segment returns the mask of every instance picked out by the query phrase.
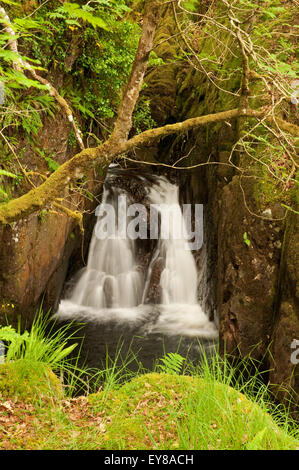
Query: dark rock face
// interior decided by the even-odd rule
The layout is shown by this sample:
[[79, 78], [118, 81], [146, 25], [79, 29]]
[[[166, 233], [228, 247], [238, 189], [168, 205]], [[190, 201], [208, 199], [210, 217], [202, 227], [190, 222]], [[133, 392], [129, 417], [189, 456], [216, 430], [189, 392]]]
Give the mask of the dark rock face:
[[299, 418], [298, 408], [299, 402], [299, 354], [295, 352], [299, 350], [299, 220], [297, 215], [291, 214], [288, 219], [283, 247], [280, 284], [280, 296], [281, 300], [275, 322], [273, 334], [273, 342], [271, 348], [272, 355], [270, 379], [271, 383], [278, 384], [274, 388], [280, 400], [288, 401], [289, 395], [288, 390], [294, 390], [293, 398], [297, 405], [297, 418]]
[[[26, 321], [30, 323], [42, 300], [44, 312], [54, 306], [60, 293], [65, 280], [71, 255], [77, 249], [77, 259], [81, 257], [81, 248], [84, 241], [88, 243], [90, 218], [86, 215], [85, 220], [86, 233], [83, 242], [80, 232], [73, 220], [64, 213], [52, 210], [47, 212], [31, 216], [10, 226], [0, 227], [0, 298], [4, 300], [0, 306], [0, 321], [4, 321], [6, 316], [13, 322], [17, 321], [17, 316], [22, 315], [22, 327]], [[50, 154], [56, 155], [56, 160], [61, 164], [76, 153], [77, 149], [68, 147], [68, 140], [71, 129], [71, 125], [62, 113], [57, 115], [55, 119], [45, 118], [44, 125], [39, 136], [40, 144]], [[22, 164], [27, 168], [44, 173], [48, 170], [45, 159], [35, 158], [28, 142], [24, 141], [24, 152], [22, 156]], [[92, 210], [97, 203], [86, 202], [76, 195], [72, 199], [72, 207], [65, 202], [66, 206], [73, 210], [80, 206], [83, 209]], [[90, 174], [91, 183], [88, 184], [88, 190], [94, 194], [99, 194], [101, 187], [101, 183], [92, 183], [93, 179]], [[37, 179], [35, 183], [39, 184], [41, 180]]]
[[[220, 204], [220, 219], [218, 231], [218, 300], [221, 330], [220, 334], [223, 347], [228, 352], [240, 353], [243, 357], [251, 352], [258, 359], [262, 359], [269, 343], [273, 326], [275, 306], [278, 286], [282, 231], [281, 223], [259, 218], [251, 215], [244, 204], [243, 196], [236, 176], [229, 185], [224, 187]], [[246, 185], [247, 196], [251, 195], [250, 204], [252, 208], [252, 183]], [[246, 232], [246, 240], [243, 238]]]
[[44, 292], [51, 277], [62, 261], [66, 243], [73, 225], [73, 222], [65, 215], [50, 214], [45, 221], [41, 221], [37, 216], [32, 216], [27, 219], [17, 223], [13, 228], [7, 227], [3, 230], [1, 240], [0, 257], [1, 269], [0, 288], [1, 296], [9, 301], [15, 306], [16, 310], [22, 310], [22, 314], [29, 313], [30, 309], [36, 307], [41, 294]]
[[[298, 404], [299, 380], [299, 366], [291, 360], [293, 340], [299, 340], [299, 225], [298, 216], [294, 214], [288, 216], [287, 221], [276, 220], [266, 220], [271, 211], [272, 219], [279, 219], [280, 215], [275, 205], [265, 212], [265, 218], [260, 218], [250, 213], [245, 205], [238, 178], [234, 177], [230, 183], [223, 188], [221, 200], [219, 205], [218, 246], [218, 303], [220, 322], [220, 339], [222, 350], [239, 357], [244, 357], [249, 354], [263, 363], [266, 370], [270, 370], [269, 379], [273, 390], [280, 401], [286, 402], [290, 399]], [[246, 200], [250, 208], [254, 208], [254, 196], [256, 189], [253, 183], [248, 182], [243, 188]], [[245, 243], [244, 236], [246, 231], [250, 246]]]

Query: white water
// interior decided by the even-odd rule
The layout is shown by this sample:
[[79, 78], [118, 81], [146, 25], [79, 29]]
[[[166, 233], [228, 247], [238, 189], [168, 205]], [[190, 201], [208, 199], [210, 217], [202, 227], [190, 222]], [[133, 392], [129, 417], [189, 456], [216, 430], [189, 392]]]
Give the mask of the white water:
[[[179, 203], [179, 188], [171, 183], [163, 177], [157, 177], [157, 183], [149, 190], [149, 200], [151, 204], [163, 205], [158, 211], [163, 219], [163, 212], [171, 206], [171, 213], [168, 239], [160, 237], [149, 267], [146, 280], [144, 280], [135, 258], [134, 242], [128, 238], [123, 239], [117, 227], [116, 236], [112, 239], [98, 240], [94, 231], [89, 252], [88, 264], [81, 275], [73, 290], [69, 299], [63, 300], [60, 304], [57, 316], [62, 319], [80, 319], [96, 321], [100, 323], [115, 322], [143, 325], [143, 333], [162, 333], [167, 335], [196, 336], [213, 339], [217, 336], [217, 330], [214, 324], [203, 311], [197, 301], [198, 279], [197, 267], [191, 251], [185, 249], [185, 240], [177, 234], [183, 233], [184, 227], [184, 219]], [[143, 304], [150, 283], [153, 263], [158, 257], [164, 261], [164, 268], [161, 274], [160, 284], [162, 293], [161, 304], [153, 306]], [[104, 190], [103, 203], [108, 202], [116, 207], [119, 191], [114, 191], [111, 198], [108, 190]]]
[[[143, 281], [142, 276], [135, 261], [133, 241], [128, 238], [123, 239], [120, 232], [120, 228], [116, 226], [115, 237], [101, 240], [96, 237], [94, 232], [90, 247], [87, 267], [84, 271], [74, 290], [70, 300], [73, 303], [79, 306], [89, 307], [101, 310], [109, 308], [115, 309], [122, 308], [134, 307], [139, 305], [141, 301], [143, 292]], [[117, 211], [118, 194], [116, 191], [109, 202]], [[109, 194], [106, 188], [103, 195], [103, 203], [107, 203]], [[103, 218], [98, 217], [98, 229], [105, 223]]]
[[152, 328], [151, 332], [162, 332], [166, 334], [172, 334], [184, 332], [183, 334], [188, 336], [215, 337], [217, 333], [214, 323], [210, 322], [198, 303], [197, 297], [198, 283], [198, 275], [195, 260], [190, 250], [186, 249], [186, 241], [183, 236], [186, 231], [185, 223], [179, 201], [179, 186], [170, 183], [165, 177], [160, 177], [156, 185], [151, 188], [149, 195], [150, 203], [157, 205], [162, 221], [165, 212], [169, 214], [168, 237], [164, 239], [161, 237], [162, 227], [156, 252], [153, 259], [160, 257], [165, 260], [165, 267], [161, 274], [160, 284], [162, 291], [162, 303], [159, 307], [160, 315], [157, 322]]
[[179, 190], [178, 186], [169, 183], [166, 179], [161, 177], [156, 185], [151, 188], [149, 196], [150, 202], [160, 206], [159, 211], [162, 219], [169, 214], [169, 227], [167, 239], [159, 238], [158, 249], [161, 257], [165, 258], [165, 267], [161, 274], [162, 302], [163, 305], [181, 304], [188, 304], [193, 305], [197, 304], [197, 269], [195, 261], [191, 251], [185, 249], [185, 240], [183, 236], [185, 229], [185, 224], [179, 202]]

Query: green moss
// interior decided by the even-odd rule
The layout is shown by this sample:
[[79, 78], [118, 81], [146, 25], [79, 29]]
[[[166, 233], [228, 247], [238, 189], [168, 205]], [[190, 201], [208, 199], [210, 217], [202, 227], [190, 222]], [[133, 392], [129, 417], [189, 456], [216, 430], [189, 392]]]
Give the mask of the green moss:
[[283, 204], [292, 207], [292, 206], [296, 207], [297, 203], [298, 193], [296, 186], [292, 188], [285, 188], [283, 184], [273, 178], [273, 177], [269, 172], [267, 168], [263, 165], [257, 163], [252, 167], [254, 173], [258, 175], [256, 179], [253, 188], [253, 196], [256, 203], [259, 209], [262, 210], [273, 206], [279, 204], [279, 205]]
[[19, 360], [11, 363], [0, 364], [0, 396], [5, 399], [16, 399], [27, 402], [39, 401], [40, 399], [61, 398], [63, 397], [63, 393], [61, 383], [57, 377], [48, 366], [40, 363], [36, 363], [32, 361]]
[[[154, 373], [142, 376], [125, 385], [116, 391], [104, 392], [89, 397], [89, 402], [95, 414], [101, 413], [108, 417], [108, 425], [102, 445], [104, 449], [177, 449], [188, 448], [199, 449], [218, 448], [237, 449], [246, 448], [255, 438], [257, 434], [265, 429], [266, 433], [264, 438], [258, 444], [258, 448], [294, 448], [298, 442], [280, 430], [265, 411], [236, 390], [226, 385], [215, 382], [209, 383], [198, 377], [171, 375]], [[194, 438], [194, 447], [183, 447], [184, 438], [189, 440], [187, 445], [192, 446]]]
[[173, 62], [178, 53], [178, 46], [174, 40], [169, 40], [175, 33], [175, 26], [172, 11], [172, 5], [165, 7], [161, 17], [162, 19], [155, 37], [155, 54], [165, 63], [155, 68], [147, 75], [146, 82], [147, 86], [141, 95], [150, 100], [150, 105], [152, 116], [158, 125], [162, 125], [169, 120], [170, 116], [174, 118], [175, 114], [177, 83], [177, 77], [179, 70], [179, 65]]

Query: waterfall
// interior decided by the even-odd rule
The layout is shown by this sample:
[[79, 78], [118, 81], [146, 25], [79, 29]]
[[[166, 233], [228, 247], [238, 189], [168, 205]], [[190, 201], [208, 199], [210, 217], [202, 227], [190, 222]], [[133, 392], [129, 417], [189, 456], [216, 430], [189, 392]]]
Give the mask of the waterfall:
[[185, 240], [183, 236], [186, 231], [185, 223], [179, 201], [179, 190], [178, 186], [170, 183], [165, 178], [160, 177], [158, 183], [151, 188], [149, 196], [150, 202], [156, 205], [160, 214], [162, 221], [168, 218], [168, 231], [166, 240], [160, 236], [157, 250], [161, 257], [165, 259], [165, 267], [161, 275], [162, 301], [162, 305], [169, 305], [175, 303], [197, 305], [197, 270], [195, 261], [191, 251], [185, 249]]
[[[186, 249], [186, 242], [183, 235], [186, 231], [184, 218], [179, 202], [179, 187], [171, 183], [164, 177], [155, 177], [154, 185], [143, 179], [142, 184], [147, 185], [147, 201], [156, 213], [158, 221], [157, 230], [158, 239], [145, 273], [136, 254], [137, 241], [128, 236], [127, 230], [130, 219], [127, 212], [127, 204], [131, 198], [127, 191], [119, 188], [114, 182], [113, 171], [110, 171], [105, 182], [102, 203], [97, 213], [98, 219], [93, 234], [90, 246], [87, 266], [81, 272], [68, 298], [61, 301], [56, 315], [62, 319], [81, 318], [106, 323], [110, 321], [139, 324], [143, 324], [143, 334], [160, 333], [172, 335], [198, 336], [208, 338], [216, 338], [217, 332], [214, 323], [210, 321], [198, 303], [198, 271], [192, 251]], [[158, 287], [161, 294], [158, 304], [152, 305], [147, 302], [147, 294], [152, 278], [154, 266], [158, 260], [162, 265]], [[107, 217], [102, 217], [108, 202], [117, 216], [113, 221], [114, 231], [99, 239], [98, 232], [104, 233], [107, 226]], [[164, 222], [168, 216], [168, 223], [166, 233]], [[123, 205], [124, 198], [128, 202]]]
[[[117, 225], [113, 237], [107, 237], [99, 240], [96, 236], [96, 231], [104, 231], [105, 220], [101, 217], [99, 217], [95, 228], [90, 247], [87, 267], [84, 271], [76, 286], [70, 299], [75, 304], [83, 306], [101, 309], [110, 308], [125, 308], [138, 306], [141, 302], [143, 291], [143, 280], [142, 275], [138, 270], [135, 258], [134, 247], [133, 241], [128, 238], [123, 236], [121, 227]], [[118, 211], [118, 203], [119, 199], [124, 193], [114, 190], [110, 197], [110, 189], [104, 188], [103, 200], [102, 205], [110, 203], [116, 214]]]

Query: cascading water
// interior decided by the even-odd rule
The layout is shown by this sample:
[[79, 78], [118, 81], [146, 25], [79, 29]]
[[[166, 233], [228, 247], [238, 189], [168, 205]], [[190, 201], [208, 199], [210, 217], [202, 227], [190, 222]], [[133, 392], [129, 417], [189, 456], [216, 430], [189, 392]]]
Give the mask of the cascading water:
[[[98, 239], [94, 234], [89, 251], [88, 264], [76, 286], [70, 299], [74, 304], [97, 309], [116, 308], [125, 308], [138, 306], [141, 302], [143, 291], [143, 279], [135, 260], [134, 246], [133, 241], [126, 237], [124, 238], [121, 232], [121, 227], [117, 226], [113, 237], [107, 237], [103, 239]], [[118, 210], [118, 204], [119, 198], [122, 198], [122, 193], [115, 189], [110, 196], [110, 190], [105, 187], [103, 197], [103, 204], [110, 203], [116, 214]], [[104, 231], [105, 220], [99, 216], [95, 231]]]
[[[57, 315], [61, 319], [85, 319], [105, 323], [112, 322], [140, 325], [142, 334], [161, 334], [183, 336], [197, 336], [209, 339], [217, 338], [217, 331], [215, 325], [202, 310], [197, 300], [198, 276], [195, 260], [191, 251], [186, 249], [185, 238], [177, 234], [183, 234], [186, 228], [179, 202], [179, 188], [163, 177], [156, 177], [155, 183], [148, 190], [148, 202], [156, 208], [162, 221], [166, 211], [170, 215], [168, 236], [163, 238], [163, 232], [161, 223], [159, 227], [159, 238], [145, 275], [136, 257], [136, 241], [129, 237], [126, 231], [129, 221], [127, 215], [121, 217], [121, 222], [115, 222], [115, 232], [101, 239], [97, 237], [98, 230], [103, 232], [105, 221], [101, 214], [96, 225], [91, 242], [87, 267], [83, 270], [68, 299], [61, 301]], [[120, 202], [124, 196], [129, 196], [125, 191], [117, 188], [113, 180], [113, 172], [109, 173], [105, 183], [102, 206], [109, 203], [117, 215], [120, 211]], [[159, 259], [163, 266], [160, 277], [159, 285], [161, 296], [159, 303], [155, 305], [148, 304], [146, 300], [154, 264]]]
[[186, 250], [185, 246], [186, 242], [183, 235], [186, 230], [182, 211], [179, 202], [179, 187], [170, 183], [164, 178], [160, 176], [158, 184], [152, 187], [150, 191], [149, 198], [151, 203], [157, 206], [162, 220], [166, 216], [169, 222], [168, 227], [167, 240], [160, 237], [157, 249], [161, 257], [165, 259], [165, 267], [161, 275], [162, 301], [162, 305], [181, 304], [197, 304], [197, 270], [194, 258], [190, 250]]
[[194, 257], [189, 249], [186, 249], [186, 242], [184, 235], [187, 231], [182, 211], [179, 202], [179, 186], [170, 183], [165, 177], [160, 177], [157, 182], [151, 189], [149, 195], [150, 202], [156, 206], [160, 214], [161, 220], [168, 220], [165, 240], [163, 239], [162, 226], [156, 253], [152, 259], [163, 258], [165, 266], [161, 274], [160, 283], [162, 295], [161, 302], [159, 306], [160, 316], [151, 331], [159, 331], [169, 334], [182, 331], [185, 335], [207, 337], [212, 337], [217, 335], [214, 323], [210, 322], [198, 303], [197, 295], [198, 287], [198, 273]]

